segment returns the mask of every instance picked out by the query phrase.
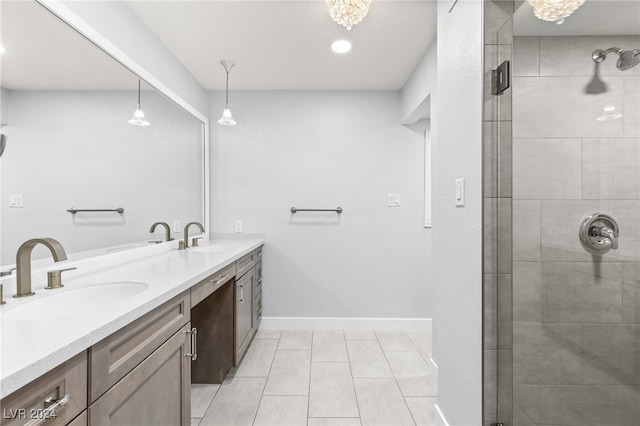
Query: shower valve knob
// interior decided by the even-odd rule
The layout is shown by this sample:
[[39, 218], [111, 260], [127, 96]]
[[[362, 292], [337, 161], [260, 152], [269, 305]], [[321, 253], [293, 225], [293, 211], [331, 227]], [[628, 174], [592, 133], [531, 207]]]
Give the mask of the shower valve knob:
[[579, 234], [580, 241], [585, 250], [594, 255], [602, 255], [613, 249], [618, 249], [618, 242], [619, 228], [617, 222], [611, 216], [600, 213], [595, 213], [586, 217], [580, 225]]

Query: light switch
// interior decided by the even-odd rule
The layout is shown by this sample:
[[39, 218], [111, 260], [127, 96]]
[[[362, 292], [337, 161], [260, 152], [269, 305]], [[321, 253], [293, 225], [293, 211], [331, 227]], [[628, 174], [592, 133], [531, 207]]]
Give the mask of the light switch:
[[391, 207], [397, 207], [401, 206], [401, 194], [397, 193], [389, 193], [388, 196], [388, 206]]
[[10, 208], [22, 208], [23, 206], [23, 194], [10, 194], [9, 205]]
[[462, 178], [461, 179], [457, 179], [455, 182], [455, 196], [456, 206], [464, 206], [465, 204], [465, 180], [466, 179]]

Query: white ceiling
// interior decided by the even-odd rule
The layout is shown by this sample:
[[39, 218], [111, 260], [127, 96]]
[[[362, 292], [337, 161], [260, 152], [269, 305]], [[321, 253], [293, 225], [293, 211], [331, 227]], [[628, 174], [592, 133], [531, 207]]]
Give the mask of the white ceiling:
[[[234, 0], [162, 1], [128, 1], [129, 6], [207, 90], [224, 89], [225, 73], [219, 62], [224, 58], [237, 62], [230, 76], [230, 90], [398, 90], [402, 87], [421, 58], [436, 38], [436, 3], [431, 0], [372, 0], [369, 16], [349, 32], [331, 20], [324, 0], [252, 1]], [[87, 90], [131, 90], [136, 88], [138, 78], [35, 2], [2, 0], [0, 4], [1, 18], [1, 43], [8, 51], [1, 56], [0, 78], [3, 87], [14, 89]], [[339, 38], [348, 39], [353, 43], [353, 50], [343, 56], [330, 51], [330, 43]]]
[[[331, 20], [324, 0], [252, 1], [226, 0], [202, 1], [128, 1], [129, 6], [207, 90], [224, 90], [225, 72], [219, 60], [229, 59], [237, 64], [230, 74], [230, 89], [236, 90], [400, 90], [435, 38], [436, 34], [436, 2], [432, 0], [372, 0], [369, 13], [365, 20], [348, 31]], [[346, 39], [352, 42], [352, 51], [341, 56], [332, 52], [329, 45], [337, 39]]]

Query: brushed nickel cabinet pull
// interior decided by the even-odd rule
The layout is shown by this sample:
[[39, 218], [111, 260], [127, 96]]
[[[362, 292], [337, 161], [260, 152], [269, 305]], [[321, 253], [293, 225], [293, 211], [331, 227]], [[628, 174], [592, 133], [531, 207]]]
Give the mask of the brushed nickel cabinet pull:
[[225, 274], [218, 277], [218, 280], [214, 281], [214, 282], [216, 285], [221, 283], [229, 277], [229, 274]]
[[40, 425], [51, 419], [56, 418], [60, 409], [64, 408], [71, 399], [71, 394], [67, 394], [58, 400], [53, 400], [53, 398], [49, 398], [43, 402], [45, 407], [43, 410], [37, 410], [37, 413], [32, 413], [38, 418], [34, 418], [25, 424], [24, 426], [35, 426]]
[[190, 334], [190, 352], [185, 354], [185, 357], [191, 358], [192, 362], [197, 360], [197, 330], [194, 326], [191, 330], [184, 330], [183, 333], [188, 334]]

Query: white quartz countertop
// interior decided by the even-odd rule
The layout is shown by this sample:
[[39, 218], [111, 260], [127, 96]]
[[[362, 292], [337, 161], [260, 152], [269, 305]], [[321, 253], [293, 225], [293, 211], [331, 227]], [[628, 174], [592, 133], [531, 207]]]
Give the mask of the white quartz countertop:
[[[242, 257], [265, 243], [263, 238], [248, 239], [219, 239], [201, 242], [199, 247], [193, 247], [186, 250], [177, 250], [177, 241], [90, 259], [59, 262], [48, 270], [77, 266], [77, 269], [62, 273], [64, 288], [45, 291], [46, 271], [35, 271], [32, 276], [34, 296], [19, 298], [11, 298], [16, 285], [9, 280], [5, 281], [5, 305], [0, 306], [0, 398], [7, 396], [18, 389], [193, 286], [208, 276]], [[124, 283], [135, 289], [134, 293], [121, 298], [100, 297], [101, 301], [83, 299], [83, 294], [100, 294], [85, 291], [88, 287], [99, 286], [103, 289], [118, 283]], [[74, 306], [62, 310], [59, 301], [65, 301], [67, 296]], [[64, 291], [70, 294], [60, 296]]]

